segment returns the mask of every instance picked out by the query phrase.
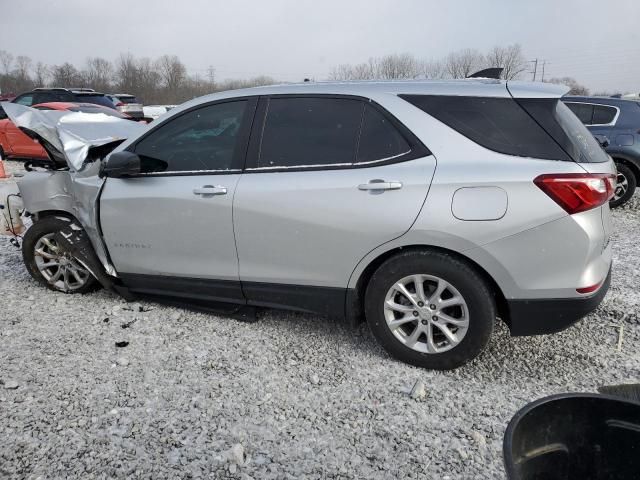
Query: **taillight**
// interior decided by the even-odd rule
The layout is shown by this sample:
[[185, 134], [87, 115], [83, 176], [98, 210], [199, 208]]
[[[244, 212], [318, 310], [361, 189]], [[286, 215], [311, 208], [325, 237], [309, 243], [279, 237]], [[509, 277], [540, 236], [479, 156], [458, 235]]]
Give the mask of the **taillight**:
[[575, 290], [579, 293], [584, 294], [592, 293], [599, 289], [603, 282], [604, 281], [601, 281], [594, 285], [593, 285], [586, 287], [578, 288]]
[[534, 183], [565, 210], [570, 214], [574, 214], [592, 209], [602, 205], [609, 201], [614, 195], [616, 183], [616, 175], [608, 174], [595, 174], [585, 173], [583, 174], [543, 174], [534, 179]]
[[121, 102], [118, 103], [114, 106], [119, 107], [126, 105], [124, 104], [126, 103]]

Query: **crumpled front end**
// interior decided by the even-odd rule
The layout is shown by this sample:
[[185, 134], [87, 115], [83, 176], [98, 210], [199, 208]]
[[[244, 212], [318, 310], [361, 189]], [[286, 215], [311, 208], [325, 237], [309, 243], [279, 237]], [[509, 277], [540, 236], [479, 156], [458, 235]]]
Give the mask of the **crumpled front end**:
[[145, 125], [135, 122], [105, 115], [62, 111], [42, 111], [21, 105], [8, 103], [2, 105], [10, 119], [26, 134], [39, 141], [50, 157], [51, 162], [45, 171], [29, 171], [17, 183], [26, 211], [35, 216], [52, 214], [65, 215], [76, 219], [86, 232], [101, 263], [109, 275], [114, 275], [115, 271], [108, 261], [108, 256], [99, 231], [98, 212], [98, 200], [104, 181], [99, 175], [101, 159], [123, 141], [145, 129]]
[[139, 133], [146, 128], [144, 124], [99, 113], [89, 113], [51, 110], [39, 110], [22, 105], [4, 102], [2, 106], [13, 123], [25, 133], [40, 142], [55, 163], [58, 168], [64, 168], [63, 161], [70, 170], [74, 172], [81, 171], [91, 160], [90, 149], [113, 143], [113, 148], [126, 139]]

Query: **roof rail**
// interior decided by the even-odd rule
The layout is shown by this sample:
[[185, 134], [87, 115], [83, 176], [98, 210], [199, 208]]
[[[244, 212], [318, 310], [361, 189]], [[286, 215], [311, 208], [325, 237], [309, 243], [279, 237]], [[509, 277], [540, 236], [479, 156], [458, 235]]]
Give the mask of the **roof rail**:
[[70, 89], [59, 87], [50, 87], [52, 88], [46, 87], [39, 87], [32, 90], [37, 91], [47, 91], [51, 90], [64, 91], [70, 91]]
[[82, 92], [95, 92], [95, 90], [91, 88], [86, 88], [82, 87], [78, 88], [73, 87], [68, 90]]

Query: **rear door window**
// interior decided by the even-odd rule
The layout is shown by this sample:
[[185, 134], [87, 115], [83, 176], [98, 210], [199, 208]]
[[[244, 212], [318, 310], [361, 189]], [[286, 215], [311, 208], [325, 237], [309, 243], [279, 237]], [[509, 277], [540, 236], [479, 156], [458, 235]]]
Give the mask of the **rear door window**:
[[591, 125], [592, 123], [594, 109], [594, 105], [590, 104], [573, 102], [566, 102], [567, 107], [574, 113], [583, 124], [587, 125]]
[[614, 107], [602, 105], [594, 105], [594, 112], [592, 122], [593, 125], [605, 125], [612, 124], [617, 114], [618, 110]]
[[334, 165], [350, 165], [355, 161], [356, 155], [357, 143], [364, 105], [360, 100], [312, 97], [290, 97], [288, 98], [271, 98], [268, 104], [258, 158], [258, 168], [318, 167]]
[[386, 160], [401, 156], [411, 150], [408, 142], [388, 118], [379, 111], [370, 105], [366, 105], [363, 118], [361, 134], [358, 147], [357, 163], [366, 163]]

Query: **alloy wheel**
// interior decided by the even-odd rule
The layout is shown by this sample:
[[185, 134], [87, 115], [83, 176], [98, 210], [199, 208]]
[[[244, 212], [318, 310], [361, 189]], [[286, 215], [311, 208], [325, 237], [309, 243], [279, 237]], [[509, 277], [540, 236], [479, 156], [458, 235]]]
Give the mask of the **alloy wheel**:
[[384, 303], [384, 314], [388, 327], [396, 338], [406, 346], [419, 352], [433, 354], [441, 353], [450, 350], [458, 345], [466, 335], [469, 325], [469, 313], [466, 301], [455, 287], [443, 279], [435, 276], [423, 274], [415, 274], [400, 279], [387, 292]]
[[617, 172], [617, 181], [613, 199], [618, 200], [623, 197], [626, 193], [628, 189], [628, 181], [625, 175], [621, 172]]
[[49, 233], [39, 238], [34, 247], [34, 256], [36, 265], [43, 278], [51, 285], [58, 290], [65, 292], [69, 292], [80, 289], [88, 282], [91, 277], [91, 273], [74, 257], [59, 246], [55, 240], [54, 233]]

